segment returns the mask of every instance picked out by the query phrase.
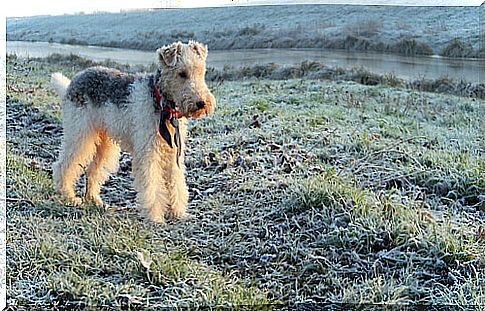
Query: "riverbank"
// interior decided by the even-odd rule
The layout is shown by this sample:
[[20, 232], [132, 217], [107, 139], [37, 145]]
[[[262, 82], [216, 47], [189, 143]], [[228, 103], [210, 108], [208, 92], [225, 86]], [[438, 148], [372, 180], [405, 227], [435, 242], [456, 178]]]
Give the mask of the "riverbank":
[[207, 79], [214, 81], [238, 81], [251, 78], [277, 80], [300, 79], [321, 79], [335, 81], [352, 81], [364, 85], [380, 85], [386, 87], [393, 87], [404, 88], [421, 92], [430, 92], [447, 94], [480, 99], [485, 99], [485, 83], [476, 83], [460, 80], [456, 80], [446, 77], [442, 77], [438, 79], [428, 79], [424, 78], [413, 80], [408, 80], [397, 77], [394, 73], [380, 74], [373, 73], [364, 68], [356, 68], [346, 69], [339, 67], [333, 67], [314, 61], [304, 61], [299, 64], [288, 66], [284, 66], [273, 64], [246, 66], [238, 68], [228, 66], [222, 69], [208, 68]]
[[[482, 134], [480, 124], [485, 117], [482, 104], [473, 99], [390, 87], [365, 85], [344, 81], [293, 79], [282, 81], [265, 80], [208, 82], [218, 101], [216, 113], [207, 119], [188, 122], [187, 178], [191, 202], [188, 209], [195, 217], [193, 221], [155, 226], [144, 223], [135, 207], [129, 155], [123, 154], [119, 172], [110, 178], [101, 194], [109, 208], [67, 206], [53, 190], [51, 166], [58, 152], [62, 131], [59, 99], [49, 87], [49, 74], [59, 70], [69, 77], [91, 63], [11, 58], [7, 58], [7, 271], [7, 302], [17, 309], [87, 306], [94, 308], [159, 308], [163, 306], [189, 307], [222, 305], [242, 308], [261, 304], [282, 303], [422, 304], [477, 306], [485, 304], [485, 265], [483, 261], [485, 216]], [[77, 189], [82, 193], [84, 185], [81, 180]], [[122, 65], [111, 63], [113, 67], [126, 68]]]
[[[435, 56], [404, 56], [373, 52], [361, 52], [342, 50], [314, 49], [247, 49], [243, 50], [210, 50], [207, 60], [207, 66], [217, 69], [247, 67], [270, 64], [285, 66], [299, 64], [305, 61], [316, 61], [331, 67], [340, 67], [344, 69], [359, 68], [364, 68], [374, 73], [382, 75], [392, 73], [397, 77], [405, 80], [430, 79], [440, 79], [445, 78], [468, 82], [482, 82], [485, 70], [485, 59], [469, 58], [454, 58]], [[119, 63], [134, 65], [143, 65], [148, 66], [156, 62], [157, 58], [155, 51], [145, 51], [129, 49], [41, 42], [7, 41], [7, 54], [14, 54], [21, 57], [47, 57], [53, 54], [68, 55], [72, 54], [96, 61], [112, 60]]]
[[436, 54], [454, 57], [484, 57], [484, 51], [479, 48], [479, 28], [478, 21], [479, 7], [409, 7], [387, 6], [323, 5], [292, 5], [286, 6], [231, 7], [225, 8], [177, 9], [139, 12], [88, 14], [60, 16], [45, 16], [7, 19], [7, 40], [46, 41], [73, 44], [129, 48], [152, 51], [164, 44], [179, 40], [185, 41], [193, 39], [207, 43], [211, 49], [223, 50], [232, 49], [276, 48], [320, 48], [383, 52], [407, 55], [427, 55]]
[[[473, 82], [461, 80], [455, 80], [445, 76], [437, 79], [402, 79], [392, 73], [382, 74], [377, 74], [361, 67], [346, 69], [336, 66], [328, 66], [319, 62], [311, 61], [306, 61], [293, 65], [279, 65], [272, 63], [268, 64], [236, 67], [232, 66], [225, 66], [221, 68], [207, 67], [206, 79], [216, 83], [222, 83], [226, 81], [240, 81], [250, 79], [289, 80], [290, 79], [319, 79], [337, 81], [350, 81], [365, 85], [380, 85], [384, 87], [396, 87], [421, 92], [433, 92], [479, 99], [485, 99], [485, 83]], [[132, 72], [153, 72], [157, 69], [154, 64], [148, 65], [124, 65], [108, 60], [99, 62], [90, 60], [73, 54], [67, 55], [53, 54], [45, 58], [32, 58], [37, 61], [54, 64], [75, 65], [85, 67], [101, 65], [110, 67], [115, 66], [119, 69]], [[8, 55], [8, 59], [15, 60], [17, 55]]]

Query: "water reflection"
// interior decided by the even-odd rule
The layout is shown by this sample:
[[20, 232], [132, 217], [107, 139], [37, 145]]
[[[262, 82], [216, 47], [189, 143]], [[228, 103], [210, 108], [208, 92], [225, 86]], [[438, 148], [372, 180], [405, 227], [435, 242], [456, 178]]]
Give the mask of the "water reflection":
[[[386, 54], [314, 49], [257, 49], [253, 50], [229, 50], [219, 51], [215, 50], [209, 51], [208, 66], [223, 69], [224, 65], [239, 66], [250, 66], [256, 64], [265, 64], [271, 62], [282, 65], [289, 65], [308, 60], [318, 61], [330, 66], [338, 66], [346, 68], [362, 66], [373, 72], [382, 74], [387, 73], [393, 73], [397, 76], [408, 79], [427, 78], [434, 79], [445, 76], [455, 79], [475, 82], [482, 81], [485, 74], [485, 60], [471, 59], [451, 59], [434, 56], [430, 57], [408, 57]], [[15, 53], [20, 56], [44, 57], [54, 53], [67, 54], [71, 53], [97, 61], [109, 59], [122, 63], [149, 65], [155, 61], [155, 52], [92, 46], [81, 46], [41, 42], [7, 41], [7, 53]]]

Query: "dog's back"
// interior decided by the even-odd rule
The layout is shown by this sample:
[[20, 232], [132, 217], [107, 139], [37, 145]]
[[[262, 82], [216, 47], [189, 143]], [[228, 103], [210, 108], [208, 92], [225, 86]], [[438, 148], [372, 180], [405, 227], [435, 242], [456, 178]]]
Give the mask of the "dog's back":
[[71, 82], [66, 91], [66, 96], [68, 100], [80, 106], [83, 106], [89, 103], [95, 106], [101, 106], [109, 103], [121, 107], [125, 106], [128, 102], [128, 98], [131, 92], [131, 87], [135, 80], [143, 75], [124, 73], [116, 69], [108, 68], [99, 66], [85, 69], [73, 77]]

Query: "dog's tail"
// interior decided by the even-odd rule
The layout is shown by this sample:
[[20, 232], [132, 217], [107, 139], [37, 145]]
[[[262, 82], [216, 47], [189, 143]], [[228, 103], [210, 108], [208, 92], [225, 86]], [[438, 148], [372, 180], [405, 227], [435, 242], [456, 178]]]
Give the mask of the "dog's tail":
[[56, 92], [61, 98], [65, 95], [67, 88], [69, 85], [71, 81], [61, 73], [60, 72], [56, 72], [51, 75], [51, 85]]

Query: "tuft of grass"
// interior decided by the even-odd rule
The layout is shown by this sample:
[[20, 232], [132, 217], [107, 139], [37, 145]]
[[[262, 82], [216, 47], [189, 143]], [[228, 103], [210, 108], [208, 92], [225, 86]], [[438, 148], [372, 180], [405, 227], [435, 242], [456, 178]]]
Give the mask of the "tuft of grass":
[[[422, 269], [430, 269], [431, 262], [440, 262], [435, 271], [439, 271], [447, 265], [454, 265], [458, 262], [476, 263], [471, 264], [468, 271], [474, 275], [476, 279], [466, 276], [467, 281], [459, 286], [459, 292], [448, 296], [447, 301], [460, 304], [478, 304], [483, 303], [483, 278], [476, 276], [477, 269], [483, 269], [476, 265], [482, 258], [485, 247], [477, 233], [479, 226], [460, 223], [455, 216], [437, 217], [427, 211], [420, 202], [406, 201], [396, 195], [388, 196], [382, 193], [378, 197], [373, 193], [357, 187], [350, 180], [339, 177], [331, 171], [300, 181], [295, 184], [294, 203], [290, 211], [298, 213], [317, 213], [323, 215], [327, 243], [321, 244], [323, 248], [339, 247], [342, 251], [352, 253], [358, 258], [367, 258], [376, 252], [391, 266], [404, 268], [405, 273], [393, 272], [393, 277], [376, 271], [371, 277], [363, 275], [342, 288], [331, 300], [355, 303], [409, 303], [414, 297], [423, 295], [416, 282]], [[443, 298], [445, 290], [440, 288], [439, 300]], [[415, 279], [406, 277], [414, 275]], [[472, 282], [476, 287], [470, 286]]]
[[263, 99], [258, 99], [260, 100], [255, 101], [253, 105], [257, 110], [261, 112], [265, 112], [269, 110], [270, 108], [270, 106], [268, 102]]
[[[8, 150], [6, 158], [7, 174], [6, 178], [7, 190], [8, 191], [7, 196], [12, 199], [19, 199], [26, 200], [30, 202], [35, 202], [51, 198], [54, 194], [54, 190], [50, 175], [46, 171], [39, 167], [37, 162], [33, 159], [29, 160], [20, 157], [9, 151]], [[39, 190], [34, 192], [31, 191], [33, 186]], [[15, 183], [15, 187], [11, 186]]]

